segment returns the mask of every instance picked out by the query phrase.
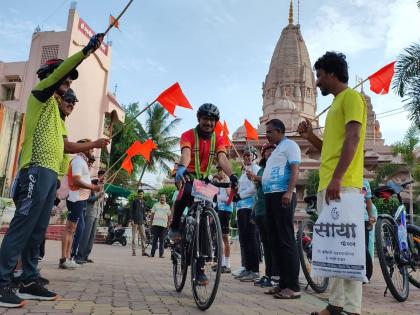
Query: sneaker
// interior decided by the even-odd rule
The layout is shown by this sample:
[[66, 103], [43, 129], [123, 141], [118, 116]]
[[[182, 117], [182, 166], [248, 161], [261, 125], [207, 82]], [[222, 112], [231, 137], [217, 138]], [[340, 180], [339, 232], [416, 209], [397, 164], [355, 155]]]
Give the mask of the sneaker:
[[237, 276], [233, 278], [238, 279], [239, 279], [243, 277], [244, 276], [248, 275], [249, 273], [249, 271], [245, 270], [244, 270]]
[[259, 274], [255, 272], [249, 272], [248, 274], [243, 276], [244, 277], [242, 277], [238, 279], [242, 282], [252, 282], [259, 278]]
[[264, 276], [260, 278], [255, 281], [254, 282], [254, 286], [260, 286], [266, 282], [266, 279], [269, 279], [265, 276]]
[[93, 263], [95, 262], [91, 259], [89, 258], [85, 261], [88, 263]]
[[87, 261], [82, 259], [78, 260], [73, 261], [75, 260], [72, 261], [79, 265], [81, 265], [87, 263]]
[[198, 285], [202, 286], [206, 286], [208, 283], [209, 282], [207, 276], [203, 273], [205, 272], [198, 272], [196, 276], [195, 281]]
[[75, 268], [82, 266], [80, 265], [82, 264], [78, 264], [74, 259], [71, 259], [70, 262]]
[[18, 296], [17, 296], [15, 292], [10, 286], [5, 286], [7, 287], [0, 287], [0, 307], [11, 308], [15, 308], [22, 307], [26, 305], [26, 301], [25, 301]]
[[19, 290], [17, 294], [20, 298], [30, 300], [37, 300], [50, 301], [55, 300], [59, 297], [57, 294], [48, 290], [44, 287], [41, 285], [39, 281], [31, 281], [33, 282], [24, 283], [22, 282]]
[[40, 262], [44, 261], [44, 257], [40, 256], [38, 258], [39, 263]]
[[245, 268], [245, 267], [242, 266], [239, 268], [233, 272], [232, 271], [232, 275], [236, 277], [237, 276], [246, 269]]
[[266, 281], [260, 285], [260, 287], [265, 288], [269, 287], [273, 287], [274, 283], [270, 278], [266, 278]]
[[12, 273], [11, 280], [11, 284], [10, 284], [12, 288], [18, 289], [20, 285], [21, 280], [21, 276], [15, 277]]
[[[211, 268], [213, 272], [216, 272], [218, 267], [218, 264], [214, 264], [214, 266], [213, 264]], [[223, 269], [223, 266], [222, 267]]]
[[75, 263], [72, 260], [68, 259], [63, 260], [65, 261], [60, 260], [59, 268], [64, 269], [76, 269], [79, 265]]
[[168, 236], [171, 241], [176, 241], [181, 240], [182, 236], [179, 230], [176, 230], [171, 228], [168, 233]]
[[226, 266], [222, 266], [221, 270], [221, 274], [222, 273], [226, 274], [231, 273], [231, 268], [230, 268]]
[[47, 285], [51, 282], [49, 280], [45, 278], [40, 275], [38, 275], [38, 279], [39, 283], [43, 286]]

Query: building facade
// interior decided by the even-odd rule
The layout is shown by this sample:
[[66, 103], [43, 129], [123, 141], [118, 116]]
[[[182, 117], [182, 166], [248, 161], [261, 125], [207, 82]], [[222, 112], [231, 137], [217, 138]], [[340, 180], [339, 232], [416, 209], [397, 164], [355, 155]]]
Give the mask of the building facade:
[[[65, 59], [83, 48], [95, 33], [83, 19], [77, 14], [75, 2], [73, 3], [69, 11], [66, 29], [62, 31], [35, 31], [32, 36], [28, 60], [20, 62], [0, 62], [0, 194], [4, 196], [8, 195], [12, 179], [16, 171], [17, 165], [17, 157], [19, 152], [23, 134], [23, 121], [29, 95], [32, 89], [38, 82], [36, 71], [46, 60], [57, 58]], [[76, 141], [83, 138], [88, 138], [93, 140], [110, 135], [110, 123], [112, 118], [124, 121], [124, 110], [115, 97], [108, 90], [112, 52], [112, 45], [108, 43], [102, 45], [97, 51], [83, 62], [78, 68], [79, 78], [73, 82], [72, 87], [76, 93], [79, 100], [72, 114], [66, 121], [70, 141]], [[100, 157], [100, 150], [95, 150], [95, 156]], [[100, 166], [98, 160], [96, 166]]]

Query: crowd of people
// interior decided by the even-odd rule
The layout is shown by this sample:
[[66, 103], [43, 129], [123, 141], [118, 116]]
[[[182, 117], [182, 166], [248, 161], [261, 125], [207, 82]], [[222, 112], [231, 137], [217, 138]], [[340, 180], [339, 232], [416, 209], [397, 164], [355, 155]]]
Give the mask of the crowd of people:
[[[19, 307], [25, 304], [25, 299], [56, 300], [57, 294], [48, 290], [44, 285], [49, 281], [39, 276], [38, 262], [51, 212], [58, 194], [66, 201], [68, 216], [62, 239], [62, 250], [59, 267], [65, 269], [74, 269], [85, 263], [93, 262], [90, 256], [104, 199], [105, 170], [99, 170], [97, 178], [91, 179], [94, 148], [105, 148], [110, 142], [104, 138], [94, 141], [83, 139], [75, 143], [69, 141], [64, 121], [72, 112], [78, 99], [69, 85], [78, 78], [77, 66], [102, 44], [103, 34], [93, 36], [86, 47], [66, 60], [48, 60], [37, 73], [40, 80], [29, 97], [25, 123], [25, 136], [20, 157], [18, 174], [14, 191], [15, 213], [0, 248], [0, 307]], [[174, 199], [172, 213], [163, 193], [151, 209], [152, 258], [158, 249], [159, 257], [164, 258], [163, 241], [169, 228], [169, 238], [176, 242], [181, 238], [180, 219], [186, 208], [193, 204], [192, 178], [207, 178], [210, 174], [212, 165], [217, 164], [216, 181], [230, 182], [231, 188], [221, 188], [215, 200], [222, 228], [223, 242], [222, 272], [231, 274], [229, 231], [233, 208], [228, 198], [234, 192], [241, 254], [241, 268], [234, 274], [237, 280], [271, 288], [266, 292], [278, 299], [295, 299], [300, 297], [299, 276], [299, 262], [294, 227], [294, 212], [297, 203], [295, 189], [298, 177], [301, 154], [298, 144], [285, 136], [285, 124], [277, 118], [266, 122], [266, 137], [268, 142], [261, 148], [259, 164], [257, 150], [249, 144], [244, 148], [242, 158], [243, 168], [239, 178], [233, 172], [223, 138], [214, 132], [215, 124], [220, 118], [219, 108], [207, 102], [197, 110], [198, 125], [182, 134], [180, 139], [181, 155], [174, 179], [180, 192]], [[317, 85], [323, 95], [334, 94], [334, 100], [327, 117], [322, 141], [314, 132], [309, 118], [299, 124], [298, 133], [321, 152], [320, 179], [318, 197], [318, 211], [322, 211], [330, 201], [339, 199], [344, 193], [361, 192], [363, 185], [363, 148], [366, 125], [366, 106], [363, 96], [348, 87], [348, 68], [345, 56], [339, 53], [328, 52], [315, 63]], [[362, 282], [332, 278], [328, 307], [313, 314], [328, 315], [361, 313]], [[145, 250], [145, 222], [148, 209], [144, 201], [144, 192], [139, 189], [137, 198], [130, 204], [129, 220], [132, 230], [132, 256], [136, 255], [136, 239], [140, 236], [143, 256], [148, 256]], [[11, 287], [11, 280], [17, 265], [21, 265], [20, 283], [17, 292]], [[195, 280], [204, 287], [208, 280], [203, 268], [198, 267]], [[259, 268], [262, 257], [261, 244], [264, 249], [265, 270], [262, 277]], [[370, 208], [366, 221], [374, 222], [373, 212]], [[365, 187], [365, 197], [369, 200], [369, 190]], [[76, 154], [71, 160], [68, 154]]]

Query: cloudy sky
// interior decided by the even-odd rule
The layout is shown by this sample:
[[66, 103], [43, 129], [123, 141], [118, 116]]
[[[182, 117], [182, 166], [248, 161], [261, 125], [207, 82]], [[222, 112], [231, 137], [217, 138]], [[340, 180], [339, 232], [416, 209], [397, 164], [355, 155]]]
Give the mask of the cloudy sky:
[[[206, 101], [218, 105], [232, 132], [242, 124], [245, 117], [255, 126], [262, 112], [261, 85], [267, 73], [273, 51], [282, 30], [287, 24], [289, 0], [267, 0], [261, 1], [243, 0], [135, 0], [121, 22], [121, 32], [113, 29], [109, 37], [113, 46], [113, 57], [109, 88], [112, 92], [117, 83], [117, 97], [122, 104], [139, 101], [141, 105], [152, 100], [163, 90], [174, 82], [179, 81], [185, 93], [195, 108]], [[300, 0], [300, 21], [302, 33], [309, 51], [312, 63], [327, 50], [341, 51], [347, 55], [350, 68], [350, 85], [354, 85], [356, 75], [364, 78], [395, 59], [402, 50], [420, 38], [420, 13], [414, 0], [320, 0], [316, 1]], [[45, 30], [61, 30], [65, 28], [70, 0], [7, 1], [0, 12], [0, 61], [26, 60], [29, 52], [31, 34], [38, 23]], [[79, 0], [76, 8], [82, 18], [97, 32], [106, 28], [109, 13], [117, 14], [128, 0]], [[383, 135], [389, 145], [402, 137], [409, 124], [406, 113], [397, 110], [393, 116], [378, 115]], [[372, 99], [374, 110], [378, 114], [402, 107], [402, 99], [392, 94], [379, 97], [368, 91]], [[179, 133], [195, 124], [195, 112], [180, 109], [176, 112], [183, 120], [176, 132]], [[322, 97], [319, 92], [318, 107], [320, 111], [331, 103], [332, 97]], [[295, 23], [297, 19], [297, 1], [295, 1]]]

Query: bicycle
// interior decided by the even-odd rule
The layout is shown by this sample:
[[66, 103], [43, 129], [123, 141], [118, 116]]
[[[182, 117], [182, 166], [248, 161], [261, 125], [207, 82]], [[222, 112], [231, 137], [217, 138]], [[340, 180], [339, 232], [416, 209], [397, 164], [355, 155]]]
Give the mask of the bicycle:
[[[311, 195], [304, 198], [305, 203], [308, 205], [305, 210], [310, 217], [304, 220], [300, 223], [297, 235], [297, 240], [298, 252], [302, 270], [307, 281], [306, 290], [309, 286], [317, 293], [322, 293], [326, 291], [329, 283], [329, 279], [324, 277], [311, 277], [312, 259], [312, 249], [313, 227], [318, 217], [316, 209], [317, 199], [317, 195]], [[367, 248], [366, 249], [366, 276], [369, 281], [373, 272], [373, 265], [372, 258]]]
[[[194, 180], [193, 184], [192, 195], [194, 198], [194, 202], [188, 211], [187, 215], [181, 219], [181, 225], [182, 237], [179, 242], [170, 242], [171, 252], [171, 257], [173, 264], [173, 278], [176, 292], [181, 292], [185, 284], [188, 270], [188, 265], [191, 265], [191, 281], [193, 296], [197, 307], [201, 310], [206, 310], [211, 306], [216, 296], [220, 280], [221, 272], [222, 250], [223, 249], [221, 228], [218, 216], [213, 207], [213, 198], [217, 192], [217, 187], [229, 187], [230, 184], [222, 183], [217, 183], [208, 184], [207, 181], [199, 180]], [[208, 285], [200, 285], [195, 279], [197, 274], [198, 268], [202, 268], [208, 279]]]
[[400, 194], [406, 187], [415, 182], [411, 180], [398, 184], [391, 180], [385, 185], [375, 190], [375, 197], [382, 198], [386, 201], [393, 195], [396, 195], [399, 202], [399, 205], [392, 215], [384, 214], [379, 215], [375, 230], [375, 234], [378, 257], [383, 276], [387, 286], [384, 292], [384, 296], [386, 296], [388, 289], [397, 301], [402, 302], [408, 298], [409, 294], [409, 281], [420, 289], [420, 227], [406, 223], [407, 213]]

